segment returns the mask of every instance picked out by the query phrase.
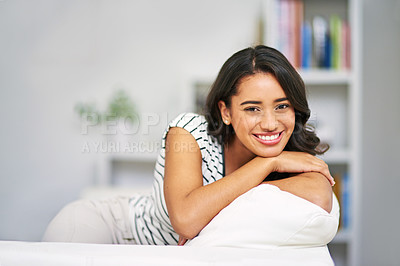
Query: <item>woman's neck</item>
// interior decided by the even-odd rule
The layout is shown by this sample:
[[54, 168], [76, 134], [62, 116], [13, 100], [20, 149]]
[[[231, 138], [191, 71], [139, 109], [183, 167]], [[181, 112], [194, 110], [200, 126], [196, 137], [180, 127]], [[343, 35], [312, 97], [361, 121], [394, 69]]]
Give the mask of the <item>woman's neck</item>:
[[225, 144], [224, 145], [225, 167], [225, 175], [228, 175], [236, 170], [257, 156], [251, 152], [234, 136], [231, 141]]

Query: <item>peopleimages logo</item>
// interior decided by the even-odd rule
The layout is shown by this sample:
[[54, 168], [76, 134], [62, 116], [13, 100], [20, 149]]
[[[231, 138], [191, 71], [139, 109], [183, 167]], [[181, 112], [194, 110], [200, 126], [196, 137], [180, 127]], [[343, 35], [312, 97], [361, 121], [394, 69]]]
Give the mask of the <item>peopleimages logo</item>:
[[143, 135], [148, 135], [152, 129], [152, 128], [157, 129], [166, 127], [169, 121], [169, 117], [167, 113], [163, 114], [153, 113], [144, 113], [139, 116], [129, 117], [131, 116], [123, 117], [117, 117], [111, 113], [103, 118], [101, 118], [94, 114], [90, 115], [85, 115], [81, 117], [81, 134], [84, 135], [90, 134], [91, 131], [95, 128], [100, 128], [100, 133], [103, 135], [134, 135], [138, 134]]

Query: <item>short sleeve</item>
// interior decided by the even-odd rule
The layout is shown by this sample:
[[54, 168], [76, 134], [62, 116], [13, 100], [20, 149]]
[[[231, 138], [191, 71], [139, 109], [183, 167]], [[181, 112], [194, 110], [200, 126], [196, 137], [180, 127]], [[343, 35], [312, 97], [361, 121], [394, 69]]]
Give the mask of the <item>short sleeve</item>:
[[163, 135], [162, 142], [162, 148], [165, 149], [166, 137], [171, 127], [178, 127], [184, 129], [190, 133], [195, 139], [200, 149], [202, 154], [202, 158], [206, 158], [206, 148], [208, 144], [207, 123], [204, 117], [200, 115], [193, 113], [183, 113], [179, 115], [172, 121], [169, 124]]

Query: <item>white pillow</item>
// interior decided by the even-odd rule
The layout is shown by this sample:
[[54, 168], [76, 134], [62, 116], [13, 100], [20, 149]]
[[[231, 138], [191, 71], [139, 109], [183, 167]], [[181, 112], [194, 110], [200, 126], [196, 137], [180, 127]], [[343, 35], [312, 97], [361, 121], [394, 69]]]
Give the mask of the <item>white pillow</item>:
[[325, 245], [331, 241], [337, 232], [339, 220], [339, 203], [333, 194], [333, 203], [331, 212], [329, 213], [320, 207], [304, 199], [287, 192], [281, 190], [277, 187], [269, 184], [261, 184], [242, 195], [221, 211], [193, 240], [187, 242], [187, 246], [215, 246], [249, 248], [254, 248], [261, 249], [283, 247], [308, 247], [321, 246]]

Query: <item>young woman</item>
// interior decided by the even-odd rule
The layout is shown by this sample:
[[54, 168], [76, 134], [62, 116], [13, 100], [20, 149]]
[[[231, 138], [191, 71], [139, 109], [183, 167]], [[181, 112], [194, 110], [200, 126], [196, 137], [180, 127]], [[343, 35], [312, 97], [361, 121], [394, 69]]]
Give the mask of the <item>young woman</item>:
[[332, 206], [332, 186], [334, 182], [325, 163], [314, 155], [323, 153], [325, 149], [319, 149], [319, 138], [306, 125], [310, 112], [306, 98], [304, 83], [298, 73], [281, 53], [274, 49], [264, 46], [240, 50], [225, 62], [208, 96], [205, 108], [205, 116], [188, 113], [182, 114], [169, 124], [162, 141], [162, 147], [156, 163], [153, 191], [151, 195], [112, 199], [105, 201], [79, 201], [69, 205], [62, 210], [49, 225], [43, 240], [48, 241], [88, 242], [101, 243], [130, 243], [164, 245], [180, 245], [193, 238], [222, 210], [241, 195], [263, 183], [268, 183], [309, 201], [329, 212]]

